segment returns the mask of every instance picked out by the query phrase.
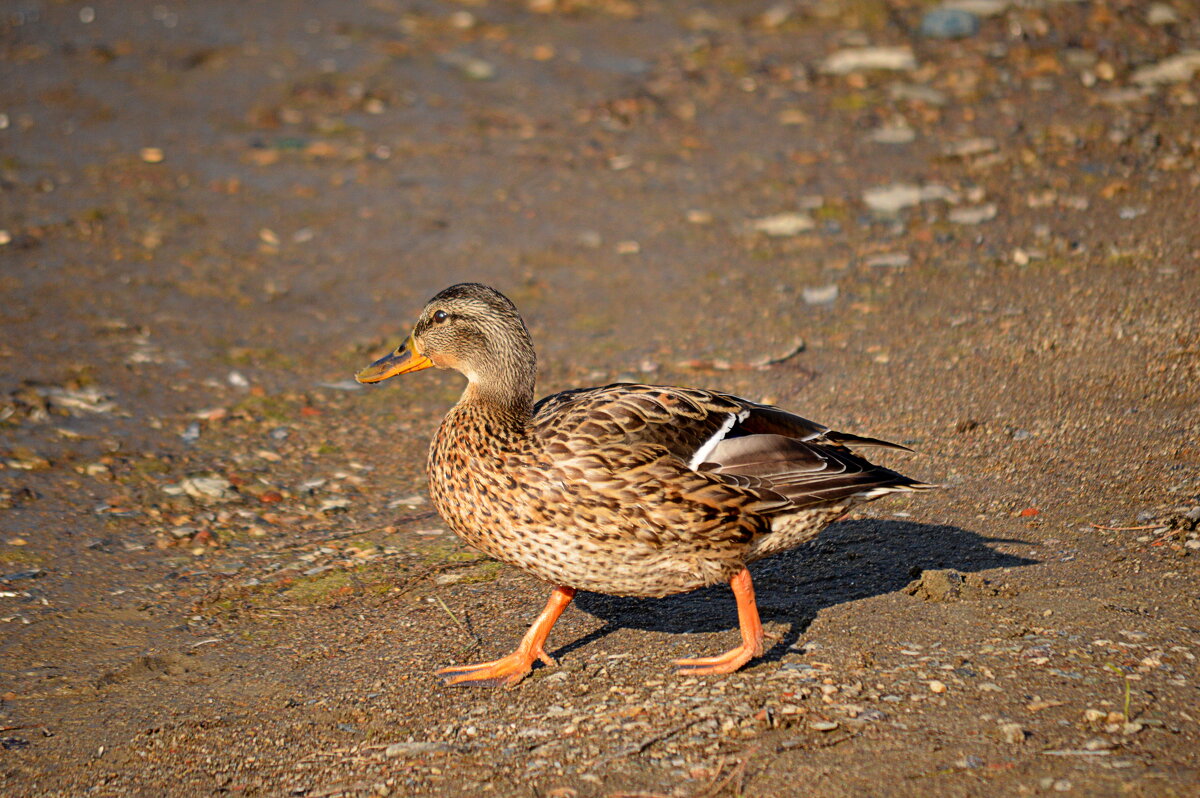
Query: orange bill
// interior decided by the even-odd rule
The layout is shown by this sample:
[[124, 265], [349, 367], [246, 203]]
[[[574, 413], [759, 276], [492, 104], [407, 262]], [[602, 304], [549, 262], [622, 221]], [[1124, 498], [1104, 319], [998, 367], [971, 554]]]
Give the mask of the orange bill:
[[397, 375], [421, 370], [434, 366], [433, 361], [417, 352], [411, 336], [393, 352], [381, 358], [357, 373], [354, 378], [361, 383], [376, 383]]

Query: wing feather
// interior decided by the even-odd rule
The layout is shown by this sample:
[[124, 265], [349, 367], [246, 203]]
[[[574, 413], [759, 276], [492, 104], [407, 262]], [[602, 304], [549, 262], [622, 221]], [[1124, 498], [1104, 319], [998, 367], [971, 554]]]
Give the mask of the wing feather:
[[810, 507], [872, 497], [882, 492], [915, 490], [928, 486], [855, 455], [848, 445], [909, 449], [883, 440], [839, 432], [776, 407], [763, 405], [730, 395], [693, 389], [631, 384], [616, 384], [598, 388], [574, 390], [546, 397], [535, 406], [533, 428], [548, 450], [568, 458], [602, 450], [643, 451], [631, 459], [658, 473], [665, 468], [676, 473], [701, 474], [708, 478], [690, 492], [695, 501], [709, 503], [731, 490], [742, 497], [737, 503], [762, 514], [786, 513]]

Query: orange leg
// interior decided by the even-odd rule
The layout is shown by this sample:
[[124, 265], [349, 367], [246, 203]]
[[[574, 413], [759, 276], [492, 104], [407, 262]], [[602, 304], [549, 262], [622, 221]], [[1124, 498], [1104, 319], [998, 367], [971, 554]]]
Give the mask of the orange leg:
[[577, 591], [571, 587], [555, 586], [544, 609], [533, 623], [514, 652], [506, 657], [491, 662], [443, 668], [437, 672], [446, 675], [445, 684], [450, 685], [471, 682], [483, 682], [512, 687], [519, 683], [531, 670], [535, 660], [539, 660], [548, 665], [556, 665], [555, 661], [544, 651], [544, 644], [553, 626]]
[[679, 673], [683, 675], [723, 674], [736, 671], [751, 659], [762, 655], [764, 634], [757, 609], [752, 581], [748, 569], [744, 568], [730, 580], [730, 585], [736, 598], [742, 642], [740, 646], [722, 655], [715, 657], [675, 660]]

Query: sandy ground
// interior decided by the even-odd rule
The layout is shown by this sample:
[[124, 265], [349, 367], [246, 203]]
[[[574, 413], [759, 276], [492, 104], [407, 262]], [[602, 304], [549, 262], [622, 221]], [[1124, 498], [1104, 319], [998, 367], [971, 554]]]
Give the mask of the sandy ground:
[[[0, 6], [0, 791], [10, 796], [333, 795], [713, 796], [1196, 795], [1200, 772], [1200, 532], [1200, 230], [1195, 3], [996, 3], [964, 39], [922, 34], [926, 5], [868, 0], [721, 3], [536, 0], [527, 2], [27, 2]], [[777, 403], [842, 430], [903, 441], [920, 452], [887, 463], [944, 489], [870, 504], [810, 545], [753, 567], [771, 650], [737, 675], [702, 679], [675, 676], [670, 659], [723, 652], [736, 640], [734, 602], [725, 586], [653, 602], [581, 594], [550, 639], [557, 659], [514, 690], [442, 688], [436, 668], [509, 651], [546, 598], [547, 586], [467, 550], [429, 510], [422, 467], [430, 434], [462, 386], [455, 374], [426, 373], [355, 391], [349, 376], [399, 341], [428, 296], [467, 278], [497, 285], [522, 307], [540, 350], [542, 392], [625, 379], [714, 387]], [[862, 48], [891, 47], [892, 69], [837, 68]]]

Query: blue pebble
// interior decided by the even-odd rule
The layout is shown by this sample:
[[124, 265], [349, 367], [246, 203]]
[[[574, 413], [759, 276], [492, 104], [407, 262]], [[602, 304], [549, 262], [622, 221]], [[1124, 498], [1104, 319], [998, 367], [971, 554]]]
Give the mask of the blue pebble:
[[952, 8], [937, 8], [926, 13], [921, 21], [920, 28], [921, 35], [931, 38], [948, 39], [968, 37], [978, 33], [980, 26], [979, 18], [974, 14], [964, 10]]

